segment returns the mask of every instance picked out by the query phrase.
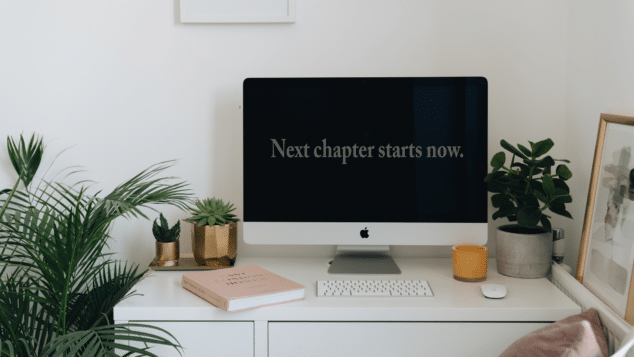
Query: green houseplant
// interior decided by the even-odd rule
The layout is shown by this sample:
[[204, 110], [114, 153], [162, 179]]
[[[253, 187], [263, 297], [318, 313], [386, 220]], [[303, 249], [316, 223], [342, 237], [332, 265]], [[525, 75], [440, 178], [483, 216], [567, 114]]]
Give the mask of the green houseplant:
[[162, 266], [173, 266], [178, 265], [178, 262], [180, 254], [179, 244], [180, 228], [180, 220], [170, 228], [167, 221], [161, 212], [160, 214], [160, 226], [157, 222], [157, 219], [154, 220], [152, 231], [156, 241], [156, 255], [157, 265]]
[[498, 269], [502, 274], [519, 277], [543, 277], [549, 272], [552, 257], [551, 214], [572, 218], [565, 205], [573, 201], [566, 181], [573, 176], [567, 165], [568, 160], [556, 160], [547, 154], [555, 144], [550, 138], [535, 143], [529, 141], [530, 149], [520, 144], [513, 146], [503, 139], [500, 144], [503, 148], [512, 154], [511, 161], [507, 164], [505, 151], [497, 152], [491, 160], [492, 172], [485, 177], [488, 191], [493, 193], [491, 200], [493, 207], [497, 209], [492, 215], [492, 219], [507, 218], [512, 224], [499, 227], [496, 239], [496, 253]]
[[128, 355], [157, 356], [149, 349], [153, 345], [167, 345], [182, 350], [174, 337], [166, 331], [149, 325], [133, 324], [113, 324], [112, 310], [119, 301], [131, 295], [130, 290], [144, 275], [137, 265], [118, 261], [105, 249], [110, 239], [110, 229], [114, 220], [120, 217], [147, 217], [141, 210], [153, 204], [167, 204], [186, 209], [190, 194], [184, 182], [171, 183], [171, 177], [155, 177], [174, 163], [164, 162], [152, 166], [120, 185], [103, 197], [88, 194], [88, 189], [78, 184], [69, 185], [61, 181], [40, 179], [37, 185], [34, 179], [44, 151], [42, 140], [34, 135], [27, 146], [22, 136], [17, 143], [7, 138], [9, 155], [18, 177], [12, 188], [0, 191], [0, 356], [97, 356], [114, 355], [114, 348]]
[[189, 218], [184, 221], [194, 224], [194, 237], [192, 247], [195, 263], [200, 266], [228, 267], [234, 265], [237, 252], [237, 223], [239, 220], [233, 212], [236, 208], [229, 202], [225, 203], [222, 199], [208, 198], [201, 201], [197, 200]]

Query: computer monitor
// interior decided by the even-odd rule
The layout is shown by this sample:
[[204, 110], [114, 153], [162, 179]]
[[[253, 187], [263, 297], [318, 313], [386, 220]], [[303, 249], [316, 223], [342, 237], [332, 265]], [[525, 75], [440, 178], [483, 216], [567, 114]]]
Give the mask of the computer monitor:
[[[337, 245], [342, 257], [354, 258], [351, 267], [334, 262], [332, 272], [376, 273], [377, 256], [389, 258], [384, 252], [391, 245], [433, 245], [484, 244], [487, 240], [487, 194], [484, 178], [487, 173], [487, 80], [482, 77], [444, 77], [440, 78], [247, 78], [243, 84], [244, 241], [249, 244]], [[393, 266], [387, 273], [397, 273]]]

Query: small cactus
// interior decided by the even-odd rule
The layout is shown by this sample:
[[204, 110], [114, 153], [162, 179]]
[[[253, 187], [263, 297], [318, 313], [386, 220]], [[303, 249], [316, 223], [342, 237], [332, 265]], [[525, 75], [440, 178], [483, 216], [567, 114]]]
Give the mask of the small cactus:
[[167, 221], [161, 213], [159, 219], [160, 217], [160, 225], [158, 224], [156, 219], [155, 219], [152, 230], [154, 236], [157, 242], [168, 243], [176, 241], [179, 237], [180, 233], [180, 220], [170, 229]]

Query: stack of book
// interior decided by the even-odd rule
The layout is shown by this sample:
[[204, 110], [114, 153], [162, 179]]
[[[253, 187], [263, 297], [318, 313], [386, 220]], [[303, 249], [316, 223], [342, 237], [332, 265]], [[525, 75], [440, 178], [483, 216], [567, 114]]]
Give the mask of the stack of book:
[[284, 303], [304, 300], [305, 287], [297, 283], [282, 277], [256, 265], [250, 265], [216, 270], [189, 272], [182, 275], [182, 287], [199, 296], [214, 305], [226, 311], [231, 312]]

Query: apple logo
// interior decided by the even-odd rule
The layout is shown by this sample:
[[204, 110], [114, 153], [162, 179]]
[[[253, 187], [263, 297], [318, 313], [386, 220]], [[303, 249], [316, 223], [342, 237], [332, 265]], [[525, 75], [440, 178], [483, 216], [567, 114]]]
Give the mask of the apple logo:
[[361, 238], [368, 238], [369, 236], [368, 230], [366, 226], [364, 229], [360, 231], [360, 234]]

